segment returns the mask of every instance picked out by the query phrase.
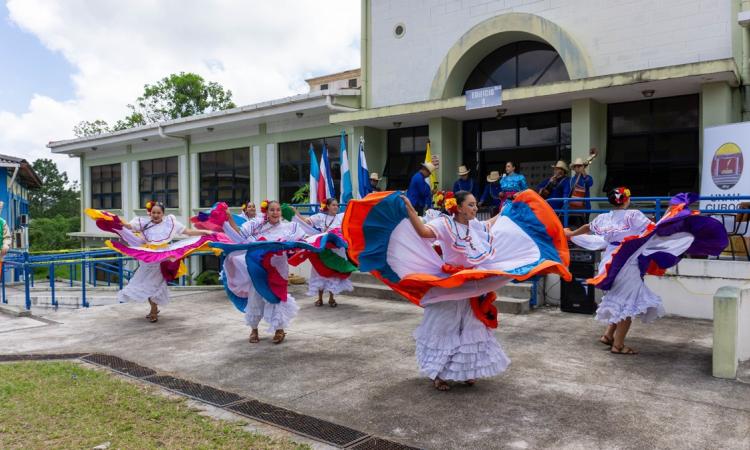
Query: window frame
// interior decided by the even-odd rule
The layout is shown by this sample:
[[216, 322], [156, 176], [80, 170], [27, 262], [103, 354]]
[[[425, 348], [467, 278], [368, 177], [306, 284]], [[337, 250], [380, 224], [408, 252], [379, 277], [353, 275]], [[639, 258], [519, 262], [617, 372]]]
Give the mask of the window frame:
[[[169, 157], [157, 158], [138, 161], [138, 185], [139, 204], [142, 208], [148, 200], [156, 200], [164, 203], [167, 208], [179, 208], [179, 156], [171, 156]], [[158, 173], [154, 171], [154, 166], [157, 161], [164, 161], [164, 171]], [[163, 177], [164, 181], [164, 188], [160, 190], [156, 190], [155, 185], [155, 180], [159, 177]], [[151, 190], [142, 190], [142, 184], [145, 177], [149, 177]], [[170, 190], [169, 185], [170, 177], [176, 177], [176, 188]], [[151, 169], [149, 175], [144, 175], [144, 164], [151, 164]], [[170, 160], [174, 161], [175, 171], [169, 171], [169, 165]], [[174, 195], [175, 203], [170, 202], [170, 194]]]
[[[201, 208], [209, 207], [220, 201], [225, 202], [231, 206], [237, 206], [248, 200], [250, 193], [250, 147], [241, 147], [239, 148], [225, 149], [200, 153], [198, 157], [198, 176], [200, 197], [199, 204]], [[217, 167], [217, 158], [224, 155], [231, 151], [232, 164], [230, 169], [221, 169]], [[204, 174], [204, 164], [213, 164], [212, 172]], [[232, 195], [228, 198], [221, 195], [221, 190], [231, 189]], [[226, 178], [227, 173], [232, 181], [227, 185], [219, 181]], [[245, 158], [247, 165], [238, 165], [238, 160]], [[208, 187], [204, 187], [204, 181], [213, 179]], [[207, 161], [209, 156], [213, 156], [213, 161]]]
[[[382, 175], [387, 179], [387, 190], [406, 190], [413, 175], [424, 161], [424, 157], [426, 152], [426, 143], [429, 139], [429, 126], [426, 125], [411, 127], [389, 129], [387, 133], [387, 158], [385, 167]], [[392, 168], [394, 165], [394, 160], [405, 161], [399, 165], [407, 171], [404, 175], [394, 175]], [[412, 140], [411, 150], [403, 151], [402, 149], [401, 140], [409, 134]], [[424, 139], [425, 143], [425, 148], [417, 148], [417, 139]], [[398, 141], [398, 145], [395, 145], [395, 141]]]
[[[114, 163], [92, 166], [89, 167], [89, 173], [91, 189], [90, 190], [90, 200], [93, 209], [122, 209], [122, 163]], [[110, 176], [107, 177], [101, 173], [106, 166], [110, 171]], [[110, 189], [107, 193], [104, 190], [105, 183], [110, 183]], [[95, 192], [95, 183], [99, 184], [99, 192]], [[115, 183], [119, 183], [119, 190], [114, 189]], [[117, 177], [114, 176], [114, 170], [116, 167]], [[109, 200], [109, 207], [106, 201], [107, 197]]]
[[[324, 143], [329, 152], [329, 162], [337, 199], [340, 195], [340, 180], [341, 176], [340, 163], [340, 135], [294, 141], [290, 141], [278, 143], [279, 176], [278, 185], [279, 201], [292, 203], [290, 193], [309, 183], [310, 169], [310, 161], [308, 149], [312, 143], [318, 164], [322, 153], [322, 148]], [[286, 167], [293, 167], [298, 175], [297, 180], [285, 179]], [[292, 159], [285, 157], [284, 152], [293, 148], [300, 159]], [[344, 136], [347, 143], [349, 136]], [[288, 198], [286, 192], [290, 192]]]

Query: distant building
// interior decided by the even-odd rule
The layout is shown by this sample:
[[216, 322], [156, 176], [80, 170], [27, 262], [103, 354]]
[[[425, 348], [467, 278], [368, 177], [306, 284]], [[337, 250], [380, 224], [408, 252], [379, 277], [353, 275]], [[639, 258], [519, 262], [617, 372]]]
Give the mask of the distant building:
[[329, 90], [352, 89], [359, 89], [361, 84], [361, 69], [354, 69], [333, 74], [312, 78], [305, 80], [309, 86], [310, 92]]
[[0, 215], [6, 222], [14, 238], [13, 247], [22, 247], [26, 242], [24, 215], [28, 219], [29, 207], [29, 190], [37, 189], [42, 186], [42, 181], [27, 161], [21, 158], [0, 154], [0, 180], [6, 180], [0, 183], [0, 200], [5, 204]]

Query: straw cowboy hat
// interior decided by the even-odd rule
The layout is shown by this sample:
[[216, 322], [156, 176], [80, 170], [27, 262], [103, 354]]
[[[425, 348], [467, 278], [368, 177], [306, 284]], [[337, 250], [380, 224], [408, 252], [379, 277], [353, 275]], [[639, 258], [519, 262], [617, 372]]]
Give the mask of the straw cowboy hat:
[[372, 174], [371, 172], [369, 179], [372, 180], [376, 181], [380, 181], [378, 174], [373, 172]]
[[489, 175], [487, 177], [487, 181], [491, 183], [494, 182], [498, 181], [500, 179], [500, 175], [499, 171], [491, 171]]
[[458, 175], [461, 176], [466, 175], [470, 173], [470, 171], [465, 165], [461, 165], [458, 169]]
[[422, 163], [422, 167], [426, 168], [429, 172], [430, 174], [434, 172], [436, 168], [437, 167], [433, 164], [429, 162], [425, 162], [427, 163]]
[[571, 167], [580, 166], [584, 166], [586, 165], [582, 158], [578, 157], [580, 158], [576, 158], [571, 164]]
[[567, 172], [569, 171], [567, 164], [562, 160], [560, 160], [554, 165], [550, 167], [554, 168], [558, 168], [562, 169]]

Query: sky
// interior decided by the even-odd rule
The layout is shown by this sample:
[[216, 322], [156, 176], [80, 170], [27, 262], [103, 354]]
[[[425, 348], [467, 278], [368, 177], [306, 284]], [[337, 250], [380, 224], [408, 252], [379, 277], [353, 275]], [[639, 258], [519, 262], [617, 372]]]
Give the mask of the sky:
[[8, 0], [0, 4], [0, 153], [28, 159], [51, 158], [74, 180], [79, 179], [79, 159], [51, 154], [46, 145], [49, 141], [73, 138], [72, 127], [82, 120], [104, 119], [112, 124], [127, 114], [126, 104], [133, 103], [142, 92], [144, 84], [152, 84], [171, 73], [194, 72], [231, 90], [236, 104], [243, 105], [307, 92], [306, 78], [359, 67], [360, 2], [355, 0], [127, 0]]

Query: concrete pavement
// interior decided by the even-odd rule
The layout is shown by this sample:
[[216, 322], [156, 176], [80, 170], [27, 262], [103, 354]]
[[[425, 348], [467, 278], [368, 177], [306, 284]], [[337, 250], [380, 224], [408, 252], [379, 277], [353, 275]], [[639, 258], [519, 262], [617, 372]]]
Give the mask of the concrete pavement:
[[226, 299], [222, 291], [179, 297], [163, 309], [158, 324], [149, 324], [144, 318], [148, 306], [132, 304], [110, 305], [77, 310], [34, 310], [47, 321], [10, 324], [25, 317], [0, 320], [0, 353], [63, 352], [107, 352], [156, 369], [407, 444], [427, 448], [750, 448], [750, 384], [711, 378], [711, 321], [666, 318], [648, 326], [635, 323], [628, 343], [642, 352], [639, 356], [613, 356], [596, 340], [603, 329], [589, 317], [544, 308], [528, 315], [502, 316], [498, 336], [513, 362], [505, 374], [471, 387], [457, 386], [448, 393], [437, 392], [417, 373], [411, 334], [421, 318], [421, 310], [410, 303], [340, 296], [338, 308], [314, 307], [310, 298], [296, 295], [302, 308], [283, 345], [275, 346], [262, 328], [260, 344], [249, 345], [242, 316]]

